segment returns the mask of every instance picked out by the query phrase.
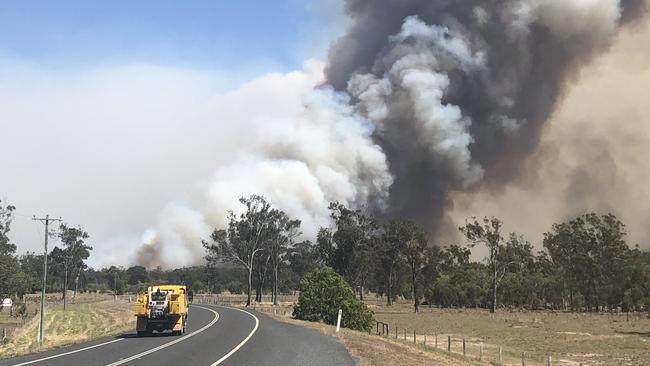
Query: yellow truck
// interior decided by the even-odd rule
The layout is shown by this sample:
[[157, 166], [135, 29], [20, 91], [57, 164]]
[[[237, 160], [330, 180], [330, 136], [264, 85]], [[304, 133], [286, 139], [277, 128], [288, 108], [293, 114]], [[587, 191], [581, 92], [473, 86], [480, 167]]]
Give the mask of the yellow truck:
[[147, 293], [138, 296], [137, 302], [135, 308], [135, 314], [137, 318], [136, 328], [138, 336], [150, 335], [153, 331], [162, 332], [167, 330], [171, 330], [173, 335], [181, 335], [185, 332], [188, 314], [188, 295], [186, 287], [182, 285], [154, 285], [148, 287]]

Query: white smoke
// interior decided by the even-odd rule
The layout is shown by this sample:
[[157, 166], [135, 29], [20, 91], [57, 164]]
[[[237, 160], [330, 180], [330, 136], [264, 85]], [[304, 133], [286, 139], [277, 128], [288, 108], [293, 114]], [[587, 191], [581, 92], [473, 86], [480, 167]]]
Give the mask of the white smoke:
[[409, 103], [406, 108], [412, 110], [414, 127], [419, 131], [420, 143], [428, 147], [438, 159], [444, 159], [450, 166], [453, 173], [463, 186], [468, 186], [479, 181], [483, 175], [483, 170], [478, 164], [472, 163], [469, 147], [473, 140], [468, 130], [471, 120], [463, 114], [458, 106], [443, 102], [443, 98], [450, 84], [448, 74], [451, 70], [458, 69], [468, 72], [483, 66], [483, 54], [479, 51], [473, 52], [465, 38], [460, 34], [451, 32], [448, 28], [434, 25], [429, 26], [417, 17], [412, 16], [406, 18], [399, 33], [391, 37], [391, 50], [382, 58], [381, 63], [388, 71], [380, 78], [370, 74], [358, 74], [353, 76], [348, 85], [348, 91], [360, 101], [357, 107], [369, 118], [381, 125], [379, 133], [383, 130], [383, 124], [390, 111], [389, 103], [402, 103], [403, 99]]
[[145, 243], [138, 252], [138, 261], [146, 265], [178, 266], [196, 263], [202, 256], [201, 239], [207, 239], [211, 229], [225, 227], [227, 211], [240, 209], [238, 198], [252, 194], [263, 194], [273, 205], [302, 220], [302, 231], [309, 236], [315, 235], [319, 227], [328, 223], [328, 202], [337, 201], [347, 205], [364, 206], [371, 197], [374, 205], [386, 199], [392, 180], [384, 153], [371, 139], [374, 128], [370, 121], [358, 115], [350, 105], [348, 95], [317, 86], [323, 79], [323, 65], [315, 61], [308, 61], [303, 71], [266, 75], [243, 85], [235, 91], [216, 98], [212, 109], [222, 121], [238, 126], [240, 144], [233, 160], [217, 168], [207, 190], [204, 206], [193, 209], [181, 204], [170, 205], [155, 227], [149, 229], [143, 239]]

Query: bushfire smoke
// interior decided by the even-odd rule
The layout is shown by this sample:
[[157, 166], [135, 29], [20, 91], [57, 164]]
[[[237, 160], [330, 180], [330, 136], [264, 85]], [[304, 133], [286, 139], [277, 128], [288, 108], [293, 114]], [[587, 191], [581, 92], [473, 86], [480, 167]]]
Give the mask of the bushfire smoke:
[[490, 1], [420, 0], [347, 0], [345, 9], [352, 20], [349, 32], [332, 44], [325, 70], [314, 60], [307, 63], [304, 71], [264, 76], [219, 99], [214, 111], [235, 116], [241, 126], [242, 146], [235, 160], [218, 168], [208, 190], [205, 206], [196, 211], [179, 204], [171, 205], [166, 219], [146, 233], [137, 261], [148, 266], [169, 264], [175, 255], [166, 247], [187, 248], [189, 263], [200, 259], [200, 240], [213, 227], [223, 225], [227, 209], [237, 209], [236, 198], [255, 192], [267, 196], [274, 205], [303, 220], [303, 231], [310, 235], [327, 222], [327, 201], [337, 201], [356, 207], [366, 207], [385, 217], [399, 216], [415, 219], [435, 233], [456, 192], [473, 192], [481, 189], [500, 190], [520, 174], [522, 162], [538, 147], [543, 129], [581, 67], [611, 46], [620, 28], [645, 14], [646, 0], [494, 0]]

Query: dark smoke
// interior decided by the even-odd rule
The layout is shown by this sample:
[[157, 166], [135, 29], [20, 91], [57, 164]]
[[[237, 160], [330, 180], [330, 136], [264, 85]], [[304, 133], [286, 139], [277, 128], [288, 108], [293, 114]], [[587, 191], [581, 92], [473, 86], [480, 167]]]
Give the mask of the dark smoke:
[[580, 67], [610, 47], [620, 27], [640, 19], [647, 11], [646, 0], [597, 1], [591, 0], [348, 0], [345, 9], [353, 21], [349, 31], [331, 46], [326, 74], [327, 81], [337, 90], [350, 92], [358, 110], [378, 125], [374, 138], [386, 154], [395, 180], [390, 190], [388, 215], [413, 218], [435, 231], [449, 202], [448, 193], [454, 190], [472, 190], [484, 185], [497, 191], [518, 174], [522, 161], [534, 151], [539, 143], [541, 131], [567, 90], [567, 86], [577, 78]]

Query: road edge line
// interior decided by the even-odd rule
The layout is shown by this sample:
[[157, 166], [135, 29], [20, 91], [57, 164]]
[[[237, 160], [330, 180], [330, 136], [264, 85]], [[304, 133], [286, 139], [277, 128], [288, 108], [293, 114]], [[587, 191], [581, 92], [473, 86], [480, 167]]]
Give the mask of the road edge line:
[[259, 326], [259, 319], [253, 314], [247, 311], [238, 308], [222, 307], [224, 308], [236, 310], [244, 313], [249, 315], [255, 319], [255, 326], [249, 335], [241, 342], [234, 348], [229, 352], [213, 363], [209, 366], [217, 366], [223, 362], [239, 350], [242, 346], [246, 344], [255, 333]]
[[99, 347], [120, 341], [121, 341], [125, 338], [119, 338], [110, 341], [83, 348], [76, 350], [71, 351], [64, 353], [54, 355], [43, 358], [16, 364], [10, 366], [21, 366], [35, 363], [61, 357], [72, 354]]
[[213, 325], [218, 321], [219, 317], [219, 313], [212, 309], [203, 306], [193, 305], [193, 306], [207, 310], [208, 310], [215, 314], [214, 318], [211, 322], [199, 329], [193, 332], [175, 340], [129, 357], [112, 363], [106, 366], [115, 366], [123, 364], [134, 360], [150, 354], [162, 349], [169, 347], [180, 342], [188, 339], [204, 331]]

